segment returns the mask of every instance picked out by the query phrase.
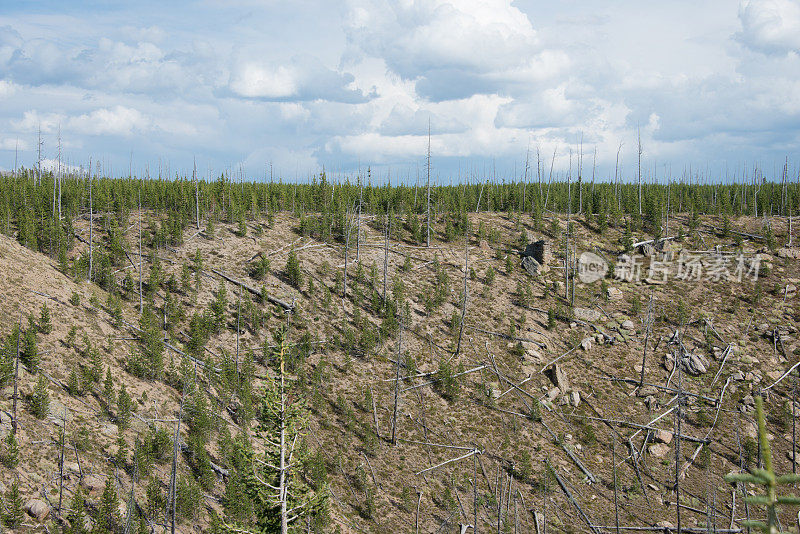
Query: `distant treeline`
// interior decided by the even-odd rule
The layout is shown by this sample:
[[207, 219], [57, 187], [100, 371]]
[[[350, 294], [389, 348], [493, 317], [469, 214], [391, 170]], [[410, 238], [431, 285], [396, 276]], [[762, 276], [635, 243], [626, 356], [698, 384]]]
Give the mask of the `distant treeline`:
[[403, 218], [408, 226], [425, 225], [430, 197], [431, 221], [447, 224], [447, 233], [462, 234], [468, 212], [496, 212], [529, 214], [537, 228], [550, 213], [571, 213], [596, 221], [601, 226], [615, 226], [630, 218], [656, 229], [667, 213], [768, 216], [797, 215], [800, 184], [788, 181], [785, 171], [780, 181], [750, 180], [746, 183], [702, 184], [680, 181], [665, 183], [589, 183], [585, 180], [495, 182], [488, 180], [476, 183], [431, 186], [429, 191], [425, 184], [372, 185], [368, 175], [361, 180], [332, 183], [324, 172], [308, 183], [234, 181], [223, 175], [214, 181], [194, 180], [191, 176], [174, 180], [100, 177], [76, 174], [42, 173], [24, 169], [15, 175], [0, 175], [0, 231], [17, 238], [24, 245], [56, 257], [73, 246], [75, 218], [89, 215], [90, 181], [93, 214], [100, 219], [107, 234], [105, 246], [122, 249], [122, 232], [132, 224], [131, 215], [140, 205], [147, 210], [147, 241], [152, 245], [179, 244], [187, 226], [203, 227], [216, 222], [239, 223], [264, 218], [271, 220], [277, 212], [291, 212], [301, 220], [302, 230], [323, 239], [343, 240], [348, 213], [374, 214], [381, 225], [387, 214]]

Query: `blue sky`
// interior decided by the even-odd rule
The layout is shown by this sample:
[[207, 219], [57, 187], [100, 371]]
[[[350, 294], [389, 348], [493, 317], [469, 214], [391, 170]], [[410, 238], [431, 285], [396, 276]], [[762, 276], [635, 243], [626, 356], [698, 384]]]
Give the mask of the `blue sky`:
[[613, 175], [618, 148], [624, 176], [635, 175], [637, 127], [641, 132], [646, 175], [679, 177], [687, 168], [730, 176], [758, 163], [770, 177], [788, 156], [794, 175], [800, 161], [800, 0], [634, 2], [629, 0], [542, 2], [527, 0], [374, 0], [320, 1], [222, 0], [155, 2], [145, 0], [133, 3], [24, 1], [0, 3], [0, 168], [12, 169], [17, 151], [19, 165], [32, 166], [36, 160], [37, 128], [42, 127], [44, 159], [55, 160], [60, 126], [64, 160], [84, 166], [90, 157], [118, 176], [132, 164], [135, 173], [188, 172], [195, 160], [201, 175], [242, 169], [248, 177], [263, 177], [271, 165], [275, 176], [304, 179], [323, 168], [340, 174], [371, 166], [375, 177], [412, 180], [424, 168], [429, 120], [434, 174], [440, 181], [521, 175], [529, 146], [534, 175], [537, 149], [547, 173], [554, 153], [556, 173], [575, 166], [582, 138], [584, 176], [588, 176], [596, 154], [598, 179]]

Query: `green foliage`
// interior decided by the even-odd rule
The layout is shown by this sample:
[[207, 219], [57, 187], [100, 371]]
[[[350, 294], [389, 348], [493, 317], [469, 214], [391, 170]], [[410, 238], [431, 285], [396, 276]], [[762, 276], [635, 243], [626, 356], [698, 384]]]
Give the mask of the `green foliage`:
[[111, 477], [107, 477], [104, 490], [100, 499], [94, 519], [95, 522], [92, 534], [114, 534], [121, 525], [121, 519], [119, 515], [119, 503], [115, 487], [115, 483]]
[[285, 274], [290, 284], [294, 287], [300, 290], [302, 282], [302, 274], [299, 260], [293, 247], [290, 251], [285, 268]]
[[262, 280], [269, 274], [271, 266], [271, 262], [267, 256], [262, 254], [254, 264], [250, 270], [250, 275], [253, 279], [258, 280]]
[[20, 453], [18, 444], [14, 432], [9, 432], [3, 440], [3, 447], [1, 452], [0, 450], [0, 463], [10, 469], [14, 469], [19, 463], [19, 457]]
[[41, 357], [38, 353], [37, 340], [37, 333], [38, 329], [34, 321], [30, 321], [32, 315], [29, 319], [29, 326], [23, 333], [22, 343], [20, 347], [20, 359], [32, 373], [38, 372]]
[[457, 374], [463, 372], [463, 365], [459, 364], [459, 368], [455, 368], [449, 361], [442, 360], [435, 375], [437, 388], [445, 399], [452, 401], [456, 400], [459, 395], [461, 387]]
[[22, 497], [20, 493], [18, 480], [14, 478], [7, 492], [3, 503], [2, 518], [5, 525], [10, 528], [15, 529], [20, 527], [24, 518], [24, 514]]
[[48, 389], [48, 380], [42, 375], [40, 375], [33, 391], [28, 400], [31, 413], [37, 418], [42, 419], [47, 416], [50, 403], [50, 399]]
[[495, 278], [495, 271], [491, 265], [489, 266], [488, 266], [485, 272], [484, 278], [486, 285], [487, 285], [491, 286], [494, 282]]
[[77, 485], [67, 517], [68, 524], [64, 530], [65, 534], [88, 534], [88, 530], [86, 527], [86, 516], [85, 501], [83, 493], [83, 490], [80, 485]]
[[118, 426], [122, 429], [129, 427], [132, 412], [135, 404], [127, 392], [125, 384], [122, 384], [117, 398], [117, 414], [116, 418]]
[[40, 311], [40, 316], [38, 324], [38, 329], [41, 333], [46, 335], [52, 332], [52, 325], [50, 316], [49, 309], [46, 302], [42, 304]]

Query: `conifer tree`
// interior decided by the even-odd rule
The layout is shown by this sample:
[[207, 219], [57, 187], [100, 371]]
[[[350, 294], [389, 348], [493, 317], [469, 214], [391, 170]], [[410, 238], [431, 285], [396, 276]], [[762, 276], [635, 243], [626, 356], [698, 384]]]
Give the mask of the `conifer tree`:
[[41, 333], [47, 335], [52, 331], [52, 325], [50, 317], [49, 309], [46, 302], [42, 304], [40, 312], [40, 317], [38, 325], [38, 328]]
[[119, 513], [119, 504], [116, 491], [112, 477], [107, 477], [104, 490], [97, 508], [94, 526], [92, 530], [92, 534], [114, 534], [121, 523]]

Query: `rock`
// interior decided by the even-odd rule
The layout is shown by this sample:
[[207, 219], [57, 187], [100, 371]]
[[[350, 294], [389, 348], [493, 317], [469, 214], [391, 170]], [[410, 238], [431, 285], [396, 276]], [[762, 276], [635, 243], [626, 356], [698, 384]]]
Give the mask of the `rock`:
[[569, 398], [570, 404], [574, 407], [578, 407], [580, 403], [581, 399], [580, 394], [578, 390], [572, 390], [569, 394]]
[[745, 405], [749, 406], [753, 406], [756, 404], [752, 395], [747, 395], [743, 397], [742, 402]]
[[708, 359], [704, 355], [696, 353], [688, 353], [681, 360], [681, 368], [690, 374], [696, 376], [706, 373], [709, 365]]
[[748, 355], [743, 355], [739, 358], [741, 362], [747, 364], [753, 364], [758, 363], [758, 359], [752, 356]]
[[790, 450], [786, 452], [786, 454], [788, 461], [793, 462], [795, 458], [793, 457], [797, 456], [798, 457], [798, 461], [800, 461], [800, 454], [799, 456], [796, 452], [792, 453], [794, 452]]
[[554, 387], [547, 392], [547, 396], [548, 400], [552, 402], [554, 400], [560, 395], [561, 395], [561, 389], [558, 387]]
[[654, 386], [643, 386], [637, 391], [636, 395], [639, 397], [644, 397], [657, 395], [660, 391]]
[[607, 296], [609, 300], [614, 301], [623, 300], [623, 292], [619, 289], [615, 287], [608, 287], [607, 292]]
[[661, 443], [656, 443], [648, 446], [648, 451], [650, 455], [656, 458], [662, 458], [666, 456], [670, 452], [670, 448], [667, 444]]
[[529, 257], [536, 261], [542, 269], [547, 265], [548, 259], [550, 255], [550, 244], [543, 240], [538, 240], [528, 244], [523, 254], [524, 257]]
[[664, 520], [663, 521], [659, 521], [656, 525], [657, 527], [665, 529], [665, 531], [669, 530], [670, 531], [674, 530], [675, 528], [674, 524], [668, 521]]
[[569, 381], [561, 366], [556, 363], [551, 366], [545, 370], [545, 374], [551, 381], [551, 382], [563, 392], [570, 390]]
[[582, 350], [586, 351], [590, 351], [592, 347], [592, 339], [588, 337], [584, 338], [581, 342], [581, 346]]
[[621, 325], [621, 328], [625, 330], [632, 331], [636, 328], [632, 320], [628, 319], [629, 320], [625, 320]]
[[797, 291], [797, 286], [793, 284], [787, 284], [784, 289], [785, 293], [788, 295], [792, 295], [796, 293]]
[[542, 271], [542, 265], [531, 256], [524, 256], [522, 260], [522, 266], [529, 275], [534, 276], [538, 276]]
[[730, 378], [735, 381], [743, 381], [745, 377], [743, 372], [739, 370], [731, 374]]
[[43, 501], [39, 499], [31, 499], [25, 503], [24, 508], [27, 513], [32, 517], [38, 520], [46, 518], [49, 513], [49, 506]]
[[541, 353], [536, 350], [530, 349], [528, 350], [527, 350], [525, 355], [527, 359], [529, 359], [536, 363], [541, 363], [543, 360]]
[[658, 402], [655, 397], [651, 395], [652, 396], [647, 396], [644, 401], [645, 404], [647, 408], [651, 411], [655, 410], [658, 406]]
[[577, 307], [573, 309], [575, 319], [581, 320], [587, 322], [595, 322], [600, 320], [601, 316], [600, 311], [584, 308]]
[[797, 259], [800, 258], [800, 249], [784, 247], [777, 250], [776, 255], [781, 258]]
[[673, 433], [669, 431], [665, 430], [657, 430], [654, 434], [654, 439], [658, 442], [663, 443], [669, 445], [673, 438]]
[[83, 477], [82, 484], [85, 489], [91, 493], [104, 490], [105, 484], [105, 480], [101, 477], [93, 474]]
[[666, 354], [665, 357], [664, 361], [664, 365], [665, 369], [669, 372], [672, 372], [674, 368], [674, 362], [675, 362], [674, 358], [675, 357], [670, 354]]

